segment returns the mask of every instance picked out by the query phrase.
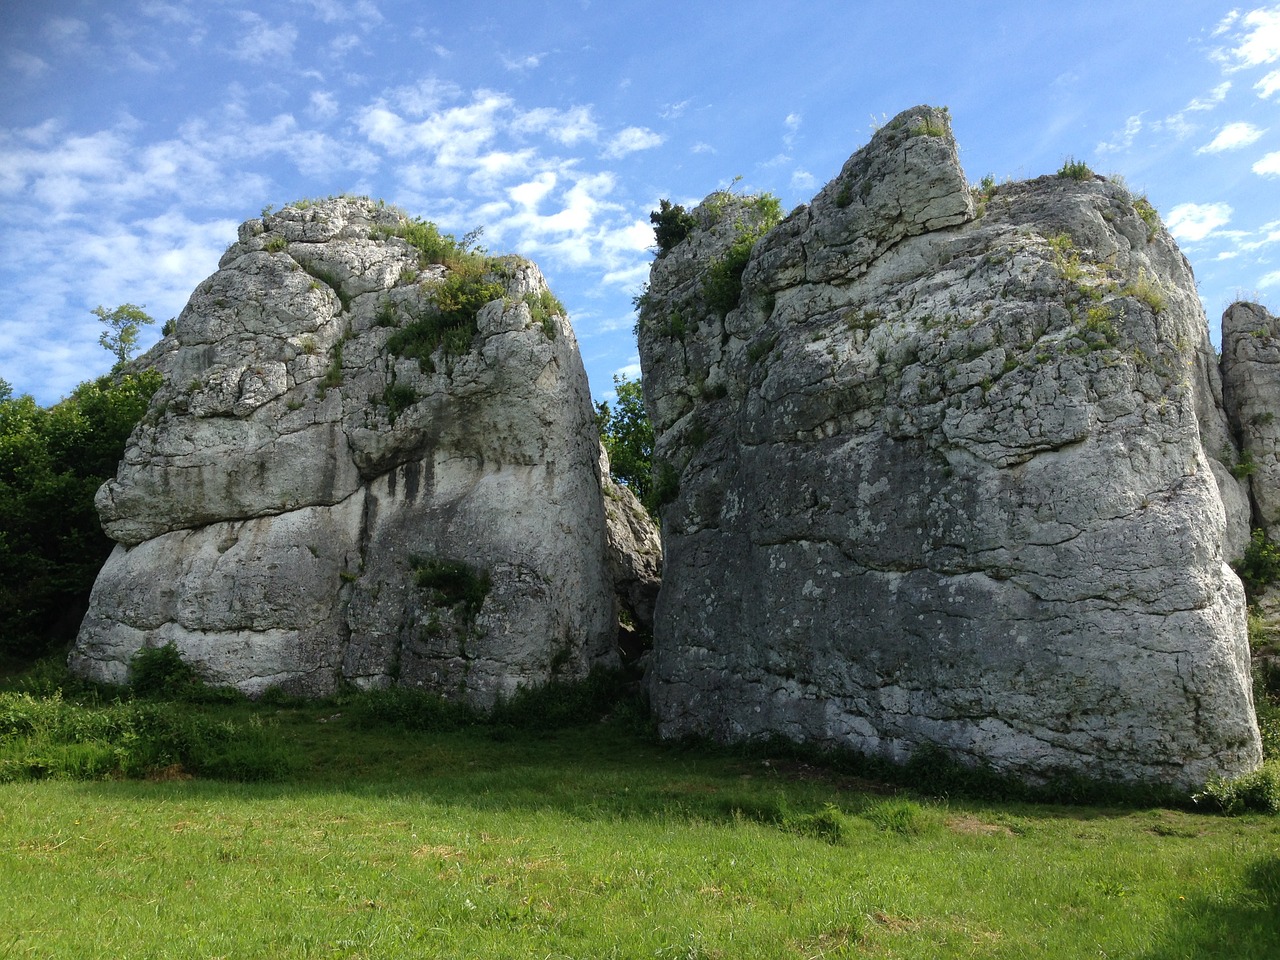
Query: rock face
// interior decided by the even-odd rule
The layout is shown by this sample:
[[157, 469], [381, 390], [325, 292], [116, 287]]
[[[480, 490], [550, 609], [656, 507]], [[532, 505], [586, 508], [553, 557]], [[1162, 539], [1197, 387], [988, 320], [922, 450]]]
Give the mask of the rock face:
[[[739, 739], [777, 735], [904, 759], [926, 743], [1031, 779], [1063, 773], [1187, 786], [1253, 769], [1260, 761], [1240, 583], [1224, 560], [1248, 534], [1240, 486], [1219, 458], [1229, 437], [1204, 320], [1189, 267], [1148, 206], [1101, 177], [1055, 177], [971, 190], [960, 167], [946, 112], [921, 106], [889, 122], [812, 201], [770, 229], [768, 203], [718, 192], [696, 209], [689, 236], [656, 259], [639, 319], [645, 398], [656, 433], [655, 481], [669, 501], [663, 509], [664, 581], [656, 612], [651, 695], [662, 732]], [[731, 266], [750, 247], [736, 298]]]
[[453, 270], [399, 237], [415, 226], [398, 212], [370, 201], [341, 199], [281, 211], [244, 224], [215, 274], [199, 286], [154, 360], [167, 380], [131, 441], [118, 475], [97, 496], [104, 528], [119, 544], [98, 580], [71, 663], [82, 675], [119, 682], [138, 647], [172, 642], [211, 678], [254, 693], [273, 685], [304, 693], [328, 693], [342, 679], [367, 687], [397, 683], [426, 687], [483, 707], [520, 686], [581, 676], [593, 665], [614, 663], [617, 621], [608, 561], [598, 434], [574, 333], [535, 266], [516, 257], [482, 261], [455, 249]]
[[1263, 530], [1271, 540], [1280, 539], [1280, 423], [1276, 420], [1280, 405], [1280, 321], [1259, 304], [1235, 303], [1222, 316], [1222, 379], [1226, 409], [1239, 451], [1235, 471], [1247, 485], [1254, 525]]

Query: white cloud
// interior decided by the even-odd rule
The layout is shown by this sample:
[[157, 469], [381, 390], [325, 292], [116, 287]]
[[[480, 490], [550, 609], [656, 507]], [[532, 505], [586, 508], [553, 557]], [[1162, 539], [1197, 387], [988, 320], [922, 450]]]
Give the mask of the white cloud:
[[1244, 26], [1237, 38], [1237, 42], [1228, 52], [1229, 61], [1236, 70], [1280, 61], [1280, 6], [1268, 8], [1260, 8], [1243, 15], [1239, 22]]
[[659, 116], [663, 119], [676, 119], [683, 115], [691, 101], [688, 99], [672, 104], [668, 104], [660, 111]]
[[293, 47], [297, 39], [297, 29], [291, 24], [284, 24], [273, 27], [260, 16], [249, 11], [239, 14], [242, 23], [247, 24], [248, 30], [235, 45], [232, 52], [236, 58], [249, 62], [264, 62], [270, 60], [288, 59], [292, 53]]
[[1275, 286], [1280, 286], [1280, 271], [1272, 271], [1259, 279], [1258, 286], [1264, 288]]
[[716, 153], [715, 149], [710, 145], [704, 142], [700, 141], [697, 142], [690, 148], [692, 153], [698, 154], [707, 153]]
[[1112, 142], [1100, 142], [1096, 148], [1096, 153], [1118, 152], [1126, 150], [1131, 147], [1136, 137], [1143, 127], [1143, 121], [1141, 115], [1135, 115], [1128, 118], [1123, 132]]
[[90, 32], [88, 24], [81, 20], [70, 18], [53, 18], [45, 25], [43, 33], [53, 46], [64, 52], [73, 51], [81, 47], [87, 42]]
[[625, 380], [635, 380], [640, 379], [642, 372], [640, 363], [637, 361], [621, 367], [614, 371], [614, 377]]
[[308, 112], [311, 116], [319, 120], [325, 120], [332, 119], [338, 112], [337, 100], [333, 94], [325, 91], [313, 91], [310, 96], [310, 101]]
[[40, 76], [48, 70], [48, 64], [39, 57], [24, 51], [11, 51], [7, 57], [7, 63], [10, 68], [32, 78]]
[[1280, 151], [1275, 151], [1265, 155], [1252, 166], [1253, 172], [1260, 175], [1269, 176], [1280, 176]]
[[1193, 203], [1183, 203], [1171, 209], [1165, 219], [1167, 230], [1180, 241], [1195, 242], [1203, 239], [1230, 221], [1233, 211], [1231, 207], [1224, 203], [1201, 204]]
[[533, 180], [518, 184], [507, 191], [512, 200], [518, 205], [535, 211], [540, 203], [556, 187], [557, 177], [554, 171], [544, 171]]
[[1188, 103], [1184, 110], [1194, 112], [1211, 110], [1222, 103], [1225, 99], [1232, 86], [1231, 81], [1224, 81], [1212, 90], [1206, 97], [1194, 99]]
[[619, 158], [631, 153], [656, 147], [664, 143], [664, 137], [645, 127], [628, 127], [618, 133], [605, 149], [603, 155], [607, 158]]
[[543, 54], [530, 54], [522, 57], [509, 57], [505, 55], [501, 55], [501, 60], [505, 69], [515, 72], [525, 72], [535, 69], [540, 65]]
[[794, 144], [795, 138], [803, 119], [799, 113], [792, 112], [787, 115], [784, 120], [784, 125], [787, 131], [783, 138], [784, 144], [789, 148]]
[[1214, 153], [1239, 149], [1250, 145], [1260, 139], [1266, 131], [1246, 122], [1234, 122], [1222, 127], [1212, 141], [1198, 149], [1196, 153]]
[[1258, 96], [1265, 99], [1273, 96], [1280, 91], [1280, 70], [1276, 70], [1267, 74], [1260, 80], [1255, 85], [1254, 89], [1258, 92]]
[[338, 0], [306, 0], [323, 22], [328, 23], [347, 20], [354, 20], [364, 28], [381, 23], [383, 18], [375, 3], [370, 0], [361, 0], [355, 3], [345, 3]]
[[791, 189], [804, 192], [812, 191], [818, 185], [815, 176], [807, 170], [800, 169], [796, 169], [792, 174], [790, 182]]
[[514, 119], [512, 129], [518, 133], [530, 135], [546, 135], [566, 146], [571, 146], [583, 140], [594, 141], [598, 135], [598, 126], [592, 117], [590, 108], [578, 106], [563, 110], [548, 108], [535, 108], [523, 112]]

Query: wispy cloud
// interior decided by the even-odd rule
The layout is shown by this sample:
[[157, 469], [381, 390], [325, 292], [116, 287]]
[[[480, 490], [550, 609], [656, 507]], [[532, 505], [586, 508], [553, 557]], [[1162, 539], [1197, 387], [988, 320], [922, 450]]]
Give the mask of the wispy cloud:
[[1210, 92], [1207, 96], [1193, 99], [1184, 107], [1184, 112], [1196, 112], [1212, 110], [1223, 102], [1232, 87], [1232, 82], [1228, 80], [1221, 83]]
[[332, 93], [324, 91], [313, 91], [310, 96], [308, 112], [314, 118], [321, 121], [331, 119], [338, 114], [338, 106], [336, 98]]
[[524, 73], [539, 67], [543, 58], [543, 54], [526, 54], [528, 55], [511, 57], [506, 55], [501, 55], [501, 61], [505, 69], [509, 71]]
[[511, 95], [487, 90], [466, 91], [429, 80], [411, 87], [387, 91], [355, 113], [355, 123], [373, 150], [391, 163], [403, 186], [402, 196], [449, 229], [478, 222], [486, 224], [486, 241], [501, 248], [518, 249], [542, 263], [594, 268], [603, 285], [631, 288], [642, 281], [653, 233], [649, 223], [635, 220], [626, 203], [617, 200], [618, 178], [609, 170], [591, 170], [583, 156], [560, 156], [560, 149], [598, 144], [604, 157], [617, 157], [658, 144], [662, 138], [643, 127], [628, 128], [604, 143], [590, 106], [559, 108], [520, 105]]
[[1273, 96], [1280, 91], [1280, 70], [1276, 70], [1267, 74], [1255, 84], [1254, 88], [1257, 92], [1260, 98], [1267, 99]]
[[376, 4], [370, 0], [360, 0], [354, 3], [341, 2], [341, 0], [305, 0], [306, 4], [312, 8], [320, 20], [326, 23], [330, 23], [351, 20], [355, 21], [366, 29], [383, 22], [383, 17]]
[[77, 51], [87, 43], [90, 35], [90, 29], [87, 23], [81, 20], [73, 18], [60, 17], [52, 19], [46, 23], [42, 32], [51, 45], [60, 52], [69, 53]]
[[1260, 8], [1242, 14], [1234, 11], [1219, 25], [1218, 34], [1233, 33], [1231, 46], [1219, 52], [1219, 58], [1229, 70], [1239, 70], [1280, 61], [1280, 5]]
[[810, 192], [818, 185], [817, 180], [813, 174], [806, 170], [802, 169], [796, 169], [791, 176], [790, 184], [792, 189], [801, 192]]
[[1261, 138], [1266, 131], [1248, 122], [1235, 122], [1222, 127], [1212, 141], [1199, 148], [1197, 153], [1215, 153], [1243, 148], [1252, 144]]
[[8, 67], [30, 78], [39, 77], [49, 69], [47, 62], [35, 55], [24, 51], [10, 51], [6, 58]]
[[1194, 242], [1202, 240], [1230, 221], [1233, 211], [1229, 205], [1224, 203], [1201, 204], [1197, 203], [1183, 203], [1171, 209], [1165, 219], [1168, 230], [1179, 241]]
[[232, 50], [232, 54], [237, 58], [248, 62], [259, 63], [270, 60], [287, 59], [291, 56], [298, 34], [296, 26], [287, 23], [276, 26], [270, 24], [262, 17], [252, 12], [244, 12], [238, 15], [248, 29], [238, 40]]
[[1135, 139], [1143, 128], [1142, 115], [1135, 115], [1128, 118], [1123, 131], [1113, 141], [1101, 142], [1096, 147], [1096, 153], [1121, 152], [1127, 150], [1133, 145]]
[[647, 128], [634, 126], [626, 128], [619, 132], [605, 148], [603, 152], [604, 157], [614, 159], [619, 158], [631, 153], [653, 148], [660, 145], [665, 141], [662, 136]]
[[562, 145], [571, 146], [583, 141], [594, 141], [600, 132], [589, 107], [578, 106], [563, 110], [552, 108], [534, 108], [523, 112], [514, 119], [512, 129], [521, 134], [548, 136]]
[[784, 120], [784, 126], [787, 132], [784, 134], [783, 141], [789, 150], [794, 145], [796, 137], [802, 122], [802, 116], [798, 113], [792, 112], [787, 115]]

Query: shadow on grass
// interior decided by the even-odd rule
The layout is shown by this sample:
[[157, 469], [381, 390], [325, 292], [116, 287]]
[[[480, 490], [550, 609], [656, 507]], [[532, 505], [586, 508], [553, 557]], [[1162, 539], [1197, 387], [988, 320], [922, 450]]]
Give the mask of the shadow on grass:
[[1239, 893], [1228, 899], [1218, 890], [1199, 891], [1180, 902], [1158, 949], [1143, 955], [1143, 960], [1198, 960], [1210, 957], [1229, 957], [1252, 958], [1273, 957], [1280, 934], [1280, 856], [1271, 855], [1256, 860], [1243, 869]]

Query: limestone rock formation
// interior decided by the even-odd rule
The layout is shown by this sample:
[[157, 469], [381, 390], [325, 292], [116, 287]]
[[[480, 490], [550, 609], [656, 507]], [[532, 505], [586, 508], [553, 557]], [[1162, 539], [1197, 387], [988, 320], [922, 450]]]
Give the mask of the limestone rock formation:
[[608, 456], [602, 445], [600, 453], [608, 542], [608, 562], [621, 614], [619, 650], [630, 659], [635, 659], [647, 651], [653, 628], [654, 611], [661, 586], [662, 568], [662, 545], [658, 527], [633, 492], [611, 478]]
[[97, 500], [106, 531], [120, 543], [98, 579], [71, 663], [80, 674], [120, 682], [136, 649], [172, 642], [213, 680], [256, 692], [273, 685], [304, 693], [327, 693], [342, 679], [364, 686], [415, 684], [486, 707], [518, 686], [583, 675], [592, 665], [615, 663], [616, 612], [608, 563], [598, 439], [587, 383], [572, 329], [535, 266], [518, 258], [482, 259], [442, 240], [431, 227], [369, 200], [342, 199], [290, 207], [244, 224], [216, 273], [199, 286], [154, 358], [166, 381], [132, 439], [117, 477], [103, 486]]
[[1280, 539], [1280, 423], [1276, 420], [1280, 407], [1280, 321], [1259, 304], [1241, 302], [1231, 305], [1222, 317], [1222, 382], [1226, 408], [1239, 451], [1234, 471], [1247, 485], [1255, 525], [1273, 539]]
[[655, 260], [639, 318], [645, 400], [655, 429], [655, 482], [663, 492], [664, 581], [656, 612], [651, 696], [664, 735], [695, 733], [738, 739], [776, 735], [903, 759], [925, 744], [1032, 779], [1064, 773], [1188, 786], [1257, 767], [1261, 749], [1252, 704], [1242, 591], [1224, 553], [1248, 534], [1239, 487], [1220, 457], [1229, 434], [1214, 382], [1213, 355], [1189, 267], [1149, 206], [1102, 177], [1056, 177], [971, 189], [960, 167], [947, 112], [920, 106], [889, 122], [809, 204], [772, 227], [768, 202], [718, 192], [696, 209], [690, 234]]

